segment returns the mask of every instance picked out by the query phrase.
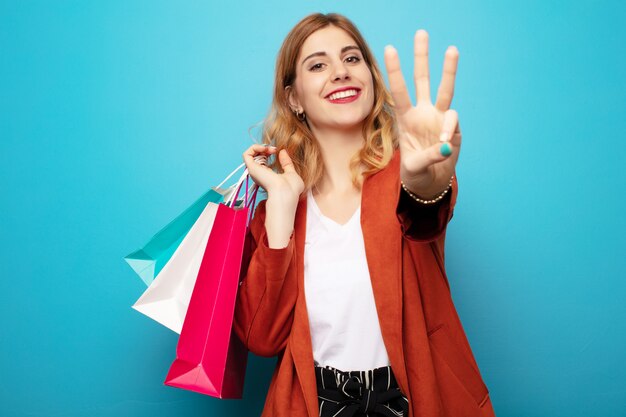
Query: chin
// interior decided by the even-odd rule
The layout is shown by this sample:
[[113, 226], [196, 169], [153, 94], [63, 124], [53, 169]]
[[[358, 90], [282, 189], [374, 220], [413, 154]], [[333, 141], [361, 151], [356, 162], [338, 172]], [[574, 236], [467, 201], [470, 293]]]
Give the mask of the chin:
[[369, 113], [363, 112], [358, 113], [335, 114], [332, 120], [329, 124], [339, 127], [346, 128], [358, 126], [362, 125], [366, 119]]
[[321, 129], [329, 129], [343, 131], [353, 130], [358, 128], [362, 128], [363, 124], [369, 115], [369, 112], [364, 111], [360, 112], [356, 111], [354, 112], [337, 112], [329, 114], [324, 114], [325, 117], [315, 118], [309, 118], [309, 122], [314, 126], [317, 126]]
[[361, 128], [367, 117], [366, 115], [362, 117], [355, 117], [338, 120], [335, 125], [337, 129], [346, 130], [358, 128]]

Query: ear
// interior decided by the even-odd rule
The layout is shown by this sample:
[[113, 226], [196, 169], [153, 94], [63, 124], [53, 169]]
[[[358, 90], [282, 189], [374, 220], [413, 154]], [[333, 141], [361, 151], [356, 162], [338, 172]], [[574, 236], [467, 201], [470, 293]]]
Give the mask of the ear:
[[293, 112], [302, 112], [302, 106], [301, 106], [294, 88], [290, 85], [285, 87], [285, 91], [286, 97], [290, 107]]

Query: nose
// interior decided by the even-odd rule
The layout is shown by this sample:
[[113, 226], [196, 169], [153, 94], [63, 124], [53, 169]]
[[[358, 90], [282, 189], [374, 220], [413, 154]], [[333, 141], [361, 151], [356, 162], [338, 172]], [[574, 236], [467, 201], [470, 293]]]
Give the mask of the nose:
[[334, 66], [334, 70], [332, 76], [334, 81], [346, 80], [350, 78], [349, 71], [347, 67], [345, 66], [343, 62], [341, 62]]

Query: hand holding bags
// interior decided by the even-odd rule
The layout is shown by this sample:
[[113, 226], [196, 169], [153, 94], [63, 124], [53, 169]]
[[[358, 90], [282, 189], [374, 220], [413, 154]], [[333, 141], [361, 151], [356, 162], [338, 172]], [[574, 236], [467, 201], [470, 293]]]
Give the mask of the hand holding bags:
[[257, 188], [248, 189], [248, 180], [246, 179], [246, 194], [242, 208], [234, 208], [235, 197], [225, 204], [219, 204], [195, 284], [177, 347], [177, 356], [168, 373], [165, 384], [220, 398], [241, 398], [247, 361], [247, 349], [232, 330], [232, 325], [237, 292], [240, 280], [242, 260], [249, 257], [250, 253], [244, 253], [244, 246], [248, 224], [253, 211]]

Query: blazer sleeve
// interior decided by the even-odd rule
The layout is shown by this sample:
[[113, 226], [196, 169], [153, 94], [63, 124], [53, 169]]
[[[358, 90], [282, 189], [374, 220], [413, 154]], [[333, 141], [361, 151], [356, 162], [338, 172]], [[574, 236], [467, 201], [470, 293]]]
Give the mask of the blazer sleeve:
[[419, 242], [430, 242], [438, 240], [444, 235], [448, 223], [453, 216], [453, 212], [456, 201], [458, 190], [458, 186], [457, 179], [455, 174], [449, 191], [441, 200], [433, 204], [423, 204], [416, 201], [407, 194], [398, 183], [399, 192], [396, 212], [404, 236], [411, 240]]
[[295, 245], [293, 233], [286, 248], [275, 249], [269, 248], [265, 226], [265, 201], [261, 201], [257, 208], [249, 227], [250, 250], [251, 256], [248, 265], [242, 265], [245, 270], [245, 275], [239, 286], [235, 310], [233, 327], [237, 335], [250, 351], [260, 356], [270, 357], [275, 356], [285, 348], [292, 324], [297, 293], [295, 272], [294, 249]]

